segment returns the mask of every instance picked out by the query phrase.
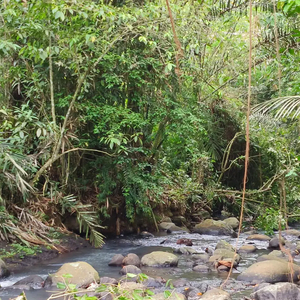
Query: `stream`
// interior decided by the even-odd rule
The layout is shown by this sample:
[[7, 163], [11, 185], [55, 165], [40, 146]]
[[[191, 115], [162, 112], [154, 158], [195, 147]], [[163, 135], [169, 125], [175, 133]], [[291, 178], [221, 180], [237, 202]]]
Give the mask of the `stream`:
[[[183, 245], [177, 245], [176, 241], [183, 237], [193, 240], [193, 248], [199, 253], [204, 253], [206, 247], [214, 249], [218, 241], [225, 240], [235, 247], [237, 239], [226, 236], [212, 236], [208, 235], [175, 233], [170, 235], [161, 234], [149, 239], [139, 239], [130, 237], [108, 240], [102, 249], [84, 248], [78, 250], [67, 254], [62, 254], [54, 259], [42, 262], [38, 265], [28, 267], [0, 281], [0, 286], [5, 289], [0, 290], [0, 298], [3, 300], [8, 300], [19, 295], [21, 291], [7, 288], [21, 279], [30, 275], [39, 275], [46, 279], [48, 274], [56, 272], [60, 266], [67, 262], [84, 261], [92, 265], [99, 273], [100, 277], [104, 276], [120, 278], [119, 271], [121, 267], [111, 267], [107, 265], [115, 254], [122, 254], [135, 253], [140, 257], [153, 251], [167, 251], [172, 252], [172, 250], [181, 247], [186, 247]], [[184, 255], [176, 254], [180, 257], [178, 267], [174, 268], [156, 268], [142, 267], [142, 272], [152, 277], [160, 276], [166, 279], [175, 279], [184, 278], [193, 283], [206, 283], [210, 286], [219, 287], [227, 276], [227, 273], [210, 272], [206, 273], [199, 273], [192, 271], [192, 260], [191, 255]], [[248, 254], [241, 254], [242, 258], [238, 267], [233, 273], [231, 278], [235, 279], [238, 274], [255, 262], [258, 256], [269, 253], [267, 241], [254, 241], [258, 250], [254, 253]], [[51, 291], [45, 289], [25, 291], [28, 300], [45, 300], [51, 295]], [[247, 290], [233, 292], [234, 282], [224, 289], [232, 293], [232, 300], [243, 299], [243, 296], [249, 296], [252, 291], [252, 286]], [[251, 241], [246, 241], [247, 235], [241, 234], [238, 244], [238, 248], [242, 245]], [[159, 244], [167, 239], [163, 245]], [[298, 257], [298, 263], [300, 262]]]

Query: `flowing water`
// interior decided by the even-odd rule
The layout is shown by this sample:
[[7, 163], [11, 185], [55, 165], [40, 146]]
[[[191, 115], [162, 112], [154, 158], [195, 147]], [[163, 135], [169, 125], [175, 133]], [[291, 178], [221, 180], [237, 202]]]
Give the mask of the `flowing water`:
[[[0, 298], [3, 300], [8, 300], [20, 294], [20, 290], [14, 290], [7, 288], [19, 280], [30, 275], [39, 275], [46, 278], [48, 274], [54, 273], [63, 263], [78, 261], [84, 261], [92, 265], [98, 271], [100, 276], [104, 276], [120, 278], [119, 271], [121, 267], [109, 267], [108, 263], [115, 254], [122, 254], [135, 253], [141, 257], [145, 254], [159, 250], [172, 252], [172, 250], [181, 247], [185, 245], [177, 245], [176, 241], [183, 237], [193, 240], [193, 248], [199, 253], [204, 253], [207, 247], [214, 249], [218, 241], [225, 240], [234, 246], [236, 245], [236, 239], [225, 236], [215, 236], [195, 234], [182, 234], [161, 235], [148, 239], [124, 238], [111, 240], [107, 240], [105, 245], [102, 249], [84, 248], [67, 254], [63, 254], [54, 259], [42, 262], [38, 265], [25, 268], [5, 279], [0, 280], [0, 284], [4, 289], [0, 291]], [[144, 273], [152, 277], [160, 276], [166, 279], [173, 279], [184, 278], [192, 282], [201, 282], [208, 283], [209, 286], [220, 286], [226, 277], [227, 273], [210, 272], [208, 273], [197, 273], [192, 271], [192, 259], [190, 255], [179, 255], [179, 263], [177, 268], [141, 268]], [[255, 244], [258, 249], [255, 253], [247, 254], [243, 254], [239, 265], [232, 275], [232, 278], [236, 278], [239, 273], [255, 262], [258, 256], [270, 252], [267, 250], [268, 242], [264, 241], [255, 241]], [[52, 294], [43, 289], [37, 290], [26, 291], [27, 300], [45, 300]], [[227, 290], [232, 293], [232, 299], [242, 299], [244, 295], [250, 295], [251, 289], [241, 292], [237, 291], [233, 291], [235, 284], [230, 284]], [[247, 235], [241, 235], [238, 244], [238, 248], [243, 244], [247, 243], [246, 239]], [[159, 244], [165, 240], [164, 244]]]

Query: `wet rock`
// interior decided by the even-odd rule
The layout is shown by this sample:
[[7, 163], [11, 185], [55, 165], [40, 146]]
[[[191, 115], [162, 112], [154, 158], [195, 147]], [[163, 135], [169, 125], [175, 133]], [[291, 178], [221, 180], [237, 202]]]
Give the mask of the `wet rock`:
[[197, 265], [193, 267], [193, 271], [197, 272], [206, 273], [210, 271], [210, 268], [208, 266], [204, 265]]
[[191, 255], [197, 253], [197, 251], [195, 249], [187, 247], [180, 247], [182, 248], [174, 249], [174, 252], [181, 254], [187, 255]]
[[259, 256], [257, 259], [258, 263], [259, 261], [274, 260], [283, 261], [287, 261], [288, 259], [282, 251], [277, 250], [273, 250], [273, 251], [266, 255]]
[[155, 278], [149, 277], [148, 278], [148, 279], [144, 281], [143, 280], [143, 285], [147, 287], [155, 288], [159, 288], [165, 285], [159, 280]]
[[26, 288], [27, 290], [31, 288], [34, 289], [39, 289], [43, 288], [44, 284], [44, 280], [41, 276], [35, 275], [30, 275], [32, 276], [28, 276], [20, 280], [14, 284], [13, 283], [13, 287], [17, 288], [16, 287], [16, 286], [20, 287], [21, 286], [26, 286], [29, 288]]
[[110, 262], [107, 264], [110, 266], [121, 266], [124, 258], [124, 256], [120, 254], [115, 254], [117, 255], [114, 255]]
[[295, 284], [283, 282], [279, 282], [281, 283], [278, 283], [266, 286], [251, 294], [251, 297], [255, 300], [281, 300], [285, 299], [296, 300], [300, 300], [300, 289]]
[[193, 244], [191, 239], [183, 238], [179, 239], [178, 239], [176, 243], [177, 244], [181, 244], [179, 245], [183, 244], [187, 246], [192, 246]]
[[119, 274], [124, 275], [126, 275], [128, 273], [134, 274], [138, 274], [142, 273], [141, 269], [140, 269], [137, 267], [133, 265], [127, 265], [123, 267], [119, 272]]
[[23, 284], [19, 284], [17, 285], [15, 284], [11, 286], [10, 285], [9, 289], [18, 290], [28, 290], [26, 291], [30, 290], [34, 290], [33, 289], [31, 286]]
[[255, 247], [257, 246], [253, 245], [247, 244], [249, 245], [245, 245], [241, 246], [238, 252], [241, 253], [251, 253], [255, 252], [257, 248]]
[[186, 218], [183, 216], [173, 216], [172, 219], [172, 221], [175, 225], [180, 226], [184, 226], [187, 222]]
[[[184, 295], [180, 293], [175, 292], [171, 292], [171, 295], [168, 297], [167, 298], [169, 300], [186, 300], [186, 299], [185, 295]], [[159, 293], [157, 294], [152, 296], [152, 299], [155, 300], [166, 300], [165, 294], [163, 293]]]
[[234, 266], [236, 266], [239, 264], [240, 260], [241, 259], [239, 254], [235, 254], [235, 253], [236, 252], [225, 249], [218, 249], [214, 251], [214, 254], [211, 258], [210, 256], [209, 262], [212, 262], [216, 260], [217, 257], [217, 261], [220, 260], [229, 260], [234, 258], [235, 261]]
[[262, 288], [266, 287], [267, 286], [272, 285], [269, 283], [263, 283], [256, 285], [253, 290], [253, 292], [255, 292]]
[[282, 230], [282, 235], [288, 235], [300, 237], [300, 231], [295, 229], [288, 229], [283, 231]]
[[217, 244], [215, 248], [216, 249], [226, 249], [230, 251], [234, 252], [234, 250], [233, 246], [224, 240], [220, 240]]
[[234, 217], [229, 217], [231, 218], [227, 218], [223, 220], [223, 221], [234, 229], [234, 230], [238, 228], [239, 226], [239, 221], [238, 219]]
[[175, 231], [178, 232], [189, 232], [189, 230], [187, 228], [181, 227], [176, 226], [174, 223], [170, 222], [163, 222], [159, 224], [158, 225], [159, 229], [163, 231], [169, 231], [170, 233]]
[[210, 256], [209, 255], [205, 253], [206, 254], [196, 254], [192, 255], [192, 259], [195, 259], [197, 261], [208, 262]]
[[186, 287], [190, 285], [190, 283], [187, 279], [181, 278], [179, 279], [175, 279], [177, 280], [172, 281], [172, 283], [175, 288]]
[[202, 234], [215, 235], [232, 235], [234, 231], [233, 231], [232, 227], [227, 224], [223, 221], [216, 221], [212, 219], [207, 219], [205, 220], [199, 224], [196, 225], [193, 231], [196, 233]]
[[[289, 263], [285, 261], [271, 260], [267, 260], [265, 261], [257, 262], [241, 273], [237, 278], [238, 280], [251, 282], [252, 283], [257, 283], [266, 282], [270, 283], [283, 282], [290, 281], [291, 277], [290, 272], [291, 274], [291, 267]], [[300, 267], [294, 264], [292, 265], [293, 271], [293, 281], [298, 280], [297, 277], [300, 273]]]
[[201, 300], [230, 300], [231, 298], [229, 293], [218, 288], [217, 288], [207, 291], [201, 298]]
[[105, 277], [101, 277], [100, 280], [100, 284], [113, 285], [117, 285], [118, 283], [118, 282], [115, 278]]
[[134, 282], [124, 282], [122, 283], [121, 283], [119, 288], [121, 292], [122, 291], [126, 291], [130, 293], [134, 291], [135, 290], [145, 290], [146, 288], [143, 284]]
[[68, 274], [72, 275], [72, 277], [71, 278], [67, 278], [68, 283], [71, 284], [75, 284], [77, 288], [90, 286], [89, 285], [94, 282], [95, 282], [99, 283], [100, 279], [98, 272], [89, 264], [85, 262], [79, 261], [77, 262], [67, 263], [60, 267], [58, 271], [47, 278], [46, 281], [50, 279], [51, 277], [51, 284], [52, 286], [56, 286], [58, 282], [64, 282], [64, 280], [63, 275]]
[[249, 236], [248, 235], [247, 240], [256, 240], [265, 241], [269, 241], [272, 239], [268, 236], [263, 234], [254, 234]]
[[164, 216], [161, 220], [160, 222], [172, 223], [172, 221], [170, 217], [168, 216]]
[[4, 278], [9, 276], [10, 274], [9, 270], [8, 270], [6, 265], [4, 261], [1, 258], [0, 260], [0, 278]]
[[285, 239], [281, 237], [281, 239], [277, 238], [279, 237], [276, 237], [272, 238], [269, 242], [269, 248], [274, 249], [280, 249], [280, 245], [279, 240], [281, 243], [281, 245], [285, 245]]
[[141, 260], [141, 264], [145, 266], [160, 267], [168, 267], [177, 266], [178, 264], [178, 257], [175, 255], [171, 253], [160, 251], [155, 251], [151, 253], [144, 255]]
[[188, 299], [189, 300], [197, 300], [201, 298], [199, 298], [204, 292], [199, 289], [200, 288], [192, 287], [186, 287], [183, 293]]
[[139, 236], [146, 239], [151, 238], [155, 237], [154, 236], [153, 234], [147, 231], [144, 231], [140, 233]]
[[133, 265], [139, 267], [140, 265], [140, 259], [137, 255], [133, 253], [130, 253], [123, 259], [122, 264], [123, 265]]
[[230, 269], [231, 268], [224, 265], [220, 265], [220, 267], [219, 265], [217, 269], [218, 271], [219, 272], [229, 272]]

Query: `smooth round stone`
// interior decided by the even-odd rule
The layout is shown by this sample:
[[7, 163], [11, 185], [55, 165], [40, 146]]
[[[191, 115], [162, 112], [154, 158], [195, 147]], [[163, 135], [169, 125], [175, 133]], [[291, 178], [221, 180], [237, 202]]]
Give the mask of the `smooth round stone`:
[[265, 241], [269, 241], [272, 239], [268, 236], [263, 234], [254, 234], [249, 236], [248, 235], [247, 240], [256, 240]]
[[245, 245], [241, 246], [238, 252], [241, 253], [252, 253], [256, 251], [257, 249], [255, 245], [251, 245], [249, 244], [250, 245]]

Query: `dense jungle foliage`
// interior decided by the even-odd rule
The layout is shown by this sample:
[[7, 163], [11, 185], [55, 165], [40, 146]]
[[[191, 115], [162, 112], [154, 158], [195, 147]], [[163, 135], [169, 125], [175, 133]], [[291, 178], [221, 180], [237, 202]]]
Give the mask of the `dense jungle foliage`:
[[[198, 222], [205, 211], [215, 216], [223, 211], [238, 216], [240, 209], [245, 147], [245, 120], [248, 89], [249, 21], [249, 2], [241, 0], [226, 1], [130, 0], [3, 0], [1, 5], [0, 50], [0, 239], [13, 240], [15, 235], [24, 242], [42, 243], [51, 241], [51, 228], [70, 226], [70, 222], [77, 221], [78, 231], [85, 232], [97, 246], [102, 242], [102, 233], [113, 232], [117, 234], [155, 228], [162, 215], [185, 215], [190, 222]], [[258, 1], [253, 1], [252, 70], [251, 103], [255, 109], [251, 116], [250, 160], [246, 196], [245, 217], [256, 220], [258, 225], [276, 227], [279, 219], [297, 220], [300, 215], [300, 187], [298, 179], [300, 169], [299, 118], [299, 66], [300, 58], [299, 1]]]

